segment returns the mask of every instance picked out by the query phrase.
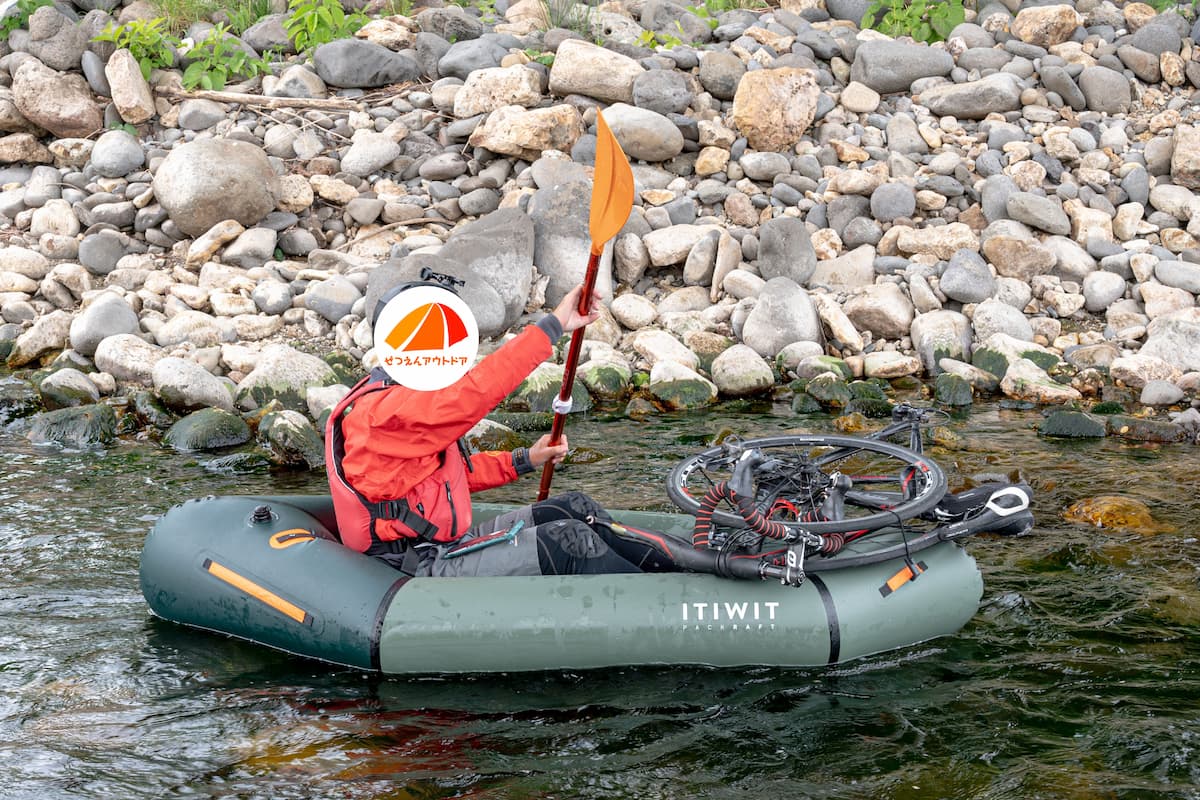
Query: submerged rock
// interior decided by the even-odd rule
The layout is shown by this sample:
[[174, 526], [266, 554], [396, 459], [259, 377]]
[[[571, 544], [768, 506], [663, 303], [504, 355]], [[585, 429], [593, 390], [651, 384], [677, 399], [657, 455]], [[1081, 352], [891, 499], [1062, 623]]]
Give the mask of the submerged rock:
[[1174, 531], [1173, 526], [1155, 521], [1147, 505], [1140, 500], [1118, 495], [1102, 495], [1078, 501], [1067, 508], [1062, 515], [1067, 521], [1086, 524], [1099, 528], [1150, 535]]
[[1086, 413], [1075, 411], [1056, 411], [1048, 416], [1042, 423], [1038, 431], [1040, 435], [1048, 437], [1071, 438], [1104, 438], [1107, 434], [1105, 422]]
[[39, 414], [33, 420], [27, 436], [31, 442], [38, 444], [50, 443], [80, 449], [110, 444], [115, 440], [117, 419], [112, 407], [102, 404], [93, 404], [60, 409]]
[[258, 424], [258, 439], [270, 452], [275, 463], [288, 466], [298, 466], [310, 469], [318, 469], [325, 465], [324, 442], [308, 419], [301, 413], [289, 410], [267, 413]]
[[163, 437], [164, 444], [180, 452], [189, 452], [215, 450], [247, 443], [251, 438], [251, 431], [246, 422], [238, 415], [215, 408], [209, 408], [192, 413], [173, 424]]

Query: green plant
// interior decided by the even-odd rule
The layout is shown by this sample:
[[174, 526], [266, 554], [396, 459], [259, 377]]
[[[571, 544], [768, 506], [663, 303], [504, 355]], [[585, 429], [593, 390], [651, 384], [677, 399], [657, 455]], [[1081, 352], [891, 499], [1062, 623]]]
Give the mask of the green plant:
[[149, 20], [136, 19], [117, 27], [110, 25], [94, 37], [93, 41], [113, 43], [118, 48], [128, 49], [139, 64], [143, 76], [148, 80], [153, 69], [168, 67], [174, 63], [174, 54], [173, 45], [178, 43], [165, 29], [165, 19], [161, 17]]
[[551, 52], [544, 52], [537, 48], [530, 47], [524, 49], [523, 53], [533, 61], [549, 67], [553, 65], [554, 61], [554, 54]]
[[541, 0], [543, 15], [550, 27], [568, 29], [580, 34], [586, 38], [591, 36], [595, 12], [595, 8], [588, 3], [577, 0]]
[[113, 122], [107, 128], [111, 130], [121, 130], [126, 132], [131, 135], [136, 137], [138, 134], [137, 128], [133, 125], [128, 123], [121, 123]]
[[411, 16], [413, 9], [413, 0], [387, 0], [381, 11], [381, 16], [402, 16], [406, 17]]
[[643, 47], [653, 49], [660, 47], [671, 49], [682, 46], [684, 42], [680, 38], [671, 34], [657, 32], [646, 30], [639, 35], [637, 40], [637, 44]]
[[282, 24], [298, 52], [307, 53], [319, 46], [334, 40], [353, 36], [369, 19], [359, 11], [347, 15], [338, 0], [289, 0], [289, 14]]
[[214, 12], [222, 7], [220, 0], [150, 0], [157, 14], [165, 18], [167, 31], [177, 34], [182, 32], [195, 22], [209, 20]]
[[271, 13], [271, 5], [270, 0], [237, 0], [224, 9], [229, 24], [234, 33], [239, 35], [263, 18]]
[[0, 20], [0, 40], [5, 40], [15, 30], [27, 27], [29, 17], [39, 8], [53, 4], [53, 0], [17, 0], [14, 8], [16, 13], [9, 13]]
[[200, 88], [219, 91], [224, 88], [229, 78], [236, 77], [251, 78], [270, 71], [269, 57], [256, 58], [243, 49], [230, 34], [227, 26], [217, 25], [187, 53], [193, 61], [183, 72], [182, 82], [185, 89]]
[[965, 21], [965, 12], [962, 0], [946, 0], [942, 2], [925, 0], [873, 0], [859, 25], [864, 28], [872, 28], [889, 36], [909, 36], [915, 40], [926, 43], [944, 40], [956, 26]]
[[686, 7], [689, 11], [706, 22], [710, 29], [715, 29], [719, 24], [715, 15], [710, 10], [707, 4], [703, 5], [697, 6], [690, 5]]

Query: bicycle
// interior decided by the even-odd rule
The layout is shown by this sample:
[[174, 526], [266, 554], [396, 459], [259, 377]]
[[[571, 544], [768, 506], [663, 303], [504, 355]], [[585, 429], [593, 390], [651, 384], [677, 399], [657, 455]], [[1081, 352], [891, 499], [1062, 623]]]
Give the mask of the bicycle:
[[[730, 438], [677, 464], [668, 475], [667, 490], [672, 503], [695, 518], [691, 552], [678, 560], [687, 568], [733, 577], [775, 578], [797, 587], [807, 572], [849, 568], [903, 557], [916, 574], [911, 555], [940, 542], [956, 540], [985, 530], [1011, 535], [1029, 532], [1034, 520], [1028, 510], [1033, 491], [1025, 484], [987, 484], [955, 494], [948, 493], [946, 476], [938, 465], [924, 456], [924, 430], [948, 421], [946, 412], [902, 403], [894, 408], [890, 425], [864, 437], [818, 434], [793, 434], [746, 440]], [[871, 548], [847, 547], [887, 528], [896, 542]], [[907, 447], [886, 440], [907, 434]]]

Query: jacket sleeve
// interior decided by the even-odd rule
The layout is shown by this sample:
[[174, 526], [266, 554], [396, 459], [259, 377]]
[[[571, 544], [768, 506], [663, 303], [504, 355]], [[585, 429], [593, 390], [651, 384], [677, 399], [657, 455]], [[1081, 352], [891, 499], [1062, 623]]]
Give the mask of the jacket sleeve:
[[452, 386], [436, 391], [418, 391], [397, 386], [366, 409], [366, 422], [373, 440], [371, 449], [384, 450], [393, 458], [419, 458], [438, 453], [451, 446], [518, 386], [536, 366], [552, 354], [552, 330], [562, 331], [555, 319], [551, 325], [544, 322], [528, 326], [512, 339], [477, 364]]
[[503, 485], [515, 480], [518, 476], [511, 451], [486, 451], [472, 454], [470, 459], [471, 469], [467, 472], [468, 486], [471, 492], [481, 491]]

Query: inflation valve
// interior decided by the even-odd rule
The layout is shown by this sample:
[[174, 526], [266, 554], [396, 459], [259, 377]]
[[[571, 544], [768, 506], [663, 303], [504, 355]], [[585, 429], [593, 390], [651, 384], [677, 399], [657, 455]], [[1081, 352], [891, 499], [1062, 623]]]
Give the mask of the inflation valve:
[[263, 524], [271, 522], [274, 516], [270, 506], [264, 504], [256, 507], [253, 511], [250, 517], [250, 522], [256, 524]]

